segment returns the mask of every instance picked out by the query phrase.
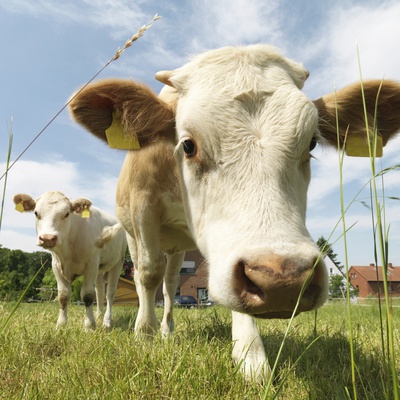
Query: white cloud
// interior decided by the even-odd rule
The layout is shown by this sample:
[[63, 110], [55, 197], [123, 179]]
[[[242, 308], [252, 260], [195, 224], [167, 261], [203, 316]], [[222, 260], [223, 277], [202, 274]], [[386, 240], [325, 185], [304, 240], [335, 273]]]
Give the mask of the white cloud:
[[128, 0], [86, 0], [78, 2], [56, 2], [53, 0], [40, 0], [33, 2], [29, 0], [10, 0], [1, 4], [0, 7], [5, 9], [10, 12], [21, 14], [29, 14], [39, 18], [46, 18], [51, 17], [51, 21], [65, 24], [68, 23], [79, 23], [109, 29], [110, 35], [116, 39], [127, 39], [135, 33], [138, 28], [148, 22], [149, 15], [142, 11], [140, 1], [139, 3]]
[[329, 18], [319, 25], [319, 32], [315, 35], [317, 39], [305, 44], [304, 51], [309, 59], [318, 58], [322, 61], [313, 72], [305, 89], [316, 97], [344, 86], [360, 79], [357, 52], [357, 46], [359, 51], [363, 79], [377, 78], [400, 79], [400, 72], [398, 66], [400, 62], [400, 54], [396, 50], [400, 41], [400, 27], [398, 20], [400, 13], [400, 3], [393, 1], [384, 1], [379, 6], [375, 3], [367, 2], [346, 7], [340, 2], [328, 11]]
[[194, 9], [191, 21], [197, 31], [197, 33], [191, 42], [194, 51], [198, 52], [208, 48], [230, 45], [237, 45], [252, 42], [268, 41], [275, 42], [279, 40], [281, 33], [279, 26], [281, 19], [279, 16], [278, 8], [280, 1], [261, 2], [256, 0], [227, 0], [221, 1], [205, 0], [201, 2], [193, 2]]
[[36, 238], [34, 224], [34, 219], [31, 214], [30, 218], [26, 217], [31, 220], [31, 234], [26, 234], [17, 232], [14, 230], [10, 230], [2, 229], [0, 232], [0, 244], [2, 247], [14, 250], [22, 250], [28, 252], [43, 251], [43, 248], [36, 245]]

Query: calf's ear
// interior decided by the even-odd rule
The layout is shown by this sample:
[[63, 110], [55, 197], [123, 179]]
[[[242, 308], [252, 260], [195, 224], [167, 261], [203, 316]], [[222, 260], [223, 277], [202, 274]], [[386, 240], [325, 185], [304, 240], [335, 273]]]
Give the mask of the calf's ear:
[[78, 214], [82, 214], [85, 210], [89, 210], [90, 206], [91, 208], [92, 203], [90, 200], [83, 198], [82, 198], [75, 200], [71, 205], [71, 210], [76, 213]]
[[348, 86], [336, 92], [324, 96], [314, 101], [319, 113], [319, 131], [328, 144], [337, 148], [338, 142], [338, 129], [339, 131], [339, 141], [341, 146], [352, 137], [364, 138], [367, 144], [367, 126], [370, 137], [377, 132], [384, 147], [390, 138], [396, 135], [400, 129], [400, 82], [385, 80], [371, 80], [369, 81], [364, 81], [362, 85], [358, 82]]
[[16, 210], [21, 212], [28, 211], [32, 211], [35, 209], [36, 203], [34, 199], [30, 196], [26, 194], [15, 194], [13, 198], [14, 203], [16, 206]]
[[71, 98], [69, 108], [72, 118], [100, 139], [109, 143], [110, 147], [126, 149], [137, 149], [163, 137], [171, 140], [175, 140], [175, 127], [173, 107], [169, 105], [158, 97], [151, 89], [144, 85], [133, 81], [120, 79], [106, 79], [88, 85], [75, 93]]

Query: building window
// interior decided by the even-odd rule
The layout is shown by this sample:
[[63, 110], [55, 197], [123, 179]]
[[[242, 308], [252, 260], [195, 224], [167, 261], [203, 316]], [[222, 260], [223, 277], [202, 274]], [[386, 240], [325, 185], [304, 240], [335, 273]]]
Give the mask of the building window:
[[196, 270], [195, 265], [195, 261], [184, 261], [181, 269], [180, 274], [184, 275], [195, 274]]

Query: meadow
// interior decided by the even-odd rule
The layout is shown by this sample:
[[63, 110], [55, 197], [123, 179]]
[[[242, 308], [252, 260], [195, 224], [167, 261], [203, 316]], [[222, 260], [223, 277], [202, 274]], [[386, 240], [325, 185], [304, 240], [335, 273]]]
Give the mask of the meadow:
[[[353, 335], [349, 335], [347, 303], [341, 302], [324, 306], [317, 312], [301, 314], [293, 320], [288, 336], [284, 339], [288, 320], [259, 321], [258, 323], [271, 365], [275, 362], [280, 346], [284, 340], [272, 386], [246, 382], [231, 361], [230, 311], [218, 306], [202, 309], [175, 309], [175, 333], [172, 339], [164, 340], [157, 336], [151, 340], [135, 338], [133, 329], [137, 307], [115, 307], [114, 328], [108, 331], [102, 328], [89, 332], [83, 330], [83, 306], [71, 305], [69, 324], [64, 329], [54, 330], [59, 305], [52, 303], [21, 304], [11, 318], [0, 337], [0, 399], [271, 399], [353, 399], [355, 393], [359, 399], [393, 399], [393, 388], [387, 351], [383, 344], [386, 340], [382, 335], [379, 309], [376, 302], [369, 305], [351, 305]], [[11, 303], [0, 303], [0, 329], [4, 325], [13, 308]], [[349, 345], [351, 339], [353, 343], [356, 374], [355, 388], [353, 389]], [[399, 330], [397, 326], [394, 331], [396, 364], [400, 363]], [[400, 316], [400, 307], [392, 308], [394, 321]], [[160, 316], [163, 309], [156, 309]]]

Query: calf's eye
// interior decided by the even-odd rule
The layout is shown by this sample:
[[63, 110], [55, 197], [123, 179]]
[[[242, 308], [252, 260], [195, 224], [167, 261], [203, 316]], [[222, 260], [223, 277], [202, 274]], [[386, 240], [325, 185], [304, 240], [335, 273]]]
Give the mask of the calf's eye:
[[311, 141], [309, 150], [311, 151], [316, 147], [317, 143], [317, 141], [315, 137], [313, 137]]
[[188, 139], [182, 142], [183, 150], [188, 158], [190, 158], [196, 155], [197, 151], [197, 149], [196, 145], [192, 140]]

